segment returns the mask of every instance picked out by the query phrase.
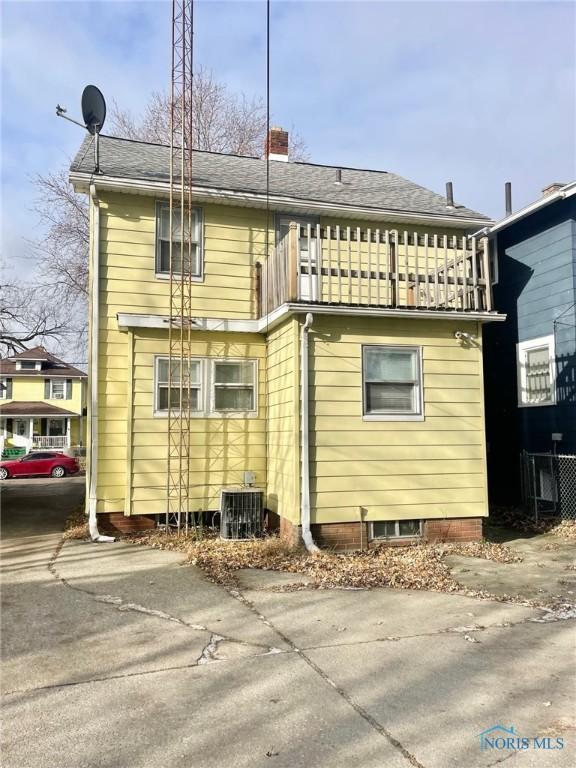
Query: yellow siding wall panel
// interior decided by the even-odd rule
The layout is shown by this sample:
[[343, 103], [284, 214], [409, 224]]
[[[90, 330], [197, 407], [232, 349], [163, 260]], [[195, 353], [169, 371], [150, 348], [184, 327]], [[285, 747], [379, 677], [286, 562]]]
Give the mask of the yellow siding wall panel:
[[[192, 356], [217, 358], [228, 357], [258, 360], [258, 414], [256, 418], [192, 417], [190, 443], [192, 447], [192, 458], [190, 464], [190, 510], [216, 510], [219, 505], [219, 494], [222, 487], [242, 484], [244, 470], [256, 471], [256, 486], [266, 489], [266, 469], [265, 378], [266, 374], [265, 341], [263, 337], [250, 334], [216, 333], [194, 332], [192, 342]], [[131, 498], [128, 507], [130, 514], [159, 514], [166, 511], [168, 421], [166, 417], [154, 416], [154, 355], [168, 355], [168, 336], [165, 330], [139, 330], [134, 332], [133, 379], [134, 390], [132, 411], [133, 423], [131, 474]]]
[[[487, 514], [485, 447], [482, 397], [481, 345], [465, 347], [453, 337], [455, 330], [465, 328], [477, 335], [477, 326], [458, 319], [453, 322], [378, 318], [317, 317], [310, 333], [310, 414], [312, 523], [358, 520], [358, 507], [367, 509], [367, 520], [425, 518]], [[362, 417], [362, 344], [416, 345], [422, 347], [424, 419], [420, 421], [367, 420]]]
[[298, 322], [294, 319], [290, 319], [270, 332], [267, 339], [268, 377], [268, 425], [267, 446], [268, 462], [267, 506], [273, 511], [295, 523], [299, 523], [299, 398], [298, 383], [299, 373], [298, 350]]

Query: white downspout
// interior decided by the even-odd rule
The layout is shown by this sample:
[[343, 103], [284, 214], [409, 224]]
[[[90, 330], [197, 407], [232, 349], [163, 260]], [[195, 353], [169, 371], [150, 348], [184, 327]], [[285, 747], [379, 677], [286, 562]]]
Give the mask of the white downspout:
[[90, 454], [90, 472], [88, 494], [88, 511], [90, 536], [93, 542], [114, 542], [116, 538], [103, 535], [98, 532], [97, 515], [97, 479], [98, 457], [98, 347], [99, 321], [99, 262], [100, 240], [100, 210], [95, 185], [90, 183], [90, 195], [93, 206], [91, 267], [92, 284], [91, 307], [90, 360], [90, 422], [91, 430], [89, 450]]
[[313, 540], [310, 527], [310, 495], [309, 478], [310, 474], [309, 461], [309, 401], [308, 382], [309, 378], [308, 363], [308, 331], [313, 322], [313, 315], [308, 313], [301, 328], [300, 344], [301, 356], [301, 512], [302, 538], [307, 550], [317, 554], [320, 550]]

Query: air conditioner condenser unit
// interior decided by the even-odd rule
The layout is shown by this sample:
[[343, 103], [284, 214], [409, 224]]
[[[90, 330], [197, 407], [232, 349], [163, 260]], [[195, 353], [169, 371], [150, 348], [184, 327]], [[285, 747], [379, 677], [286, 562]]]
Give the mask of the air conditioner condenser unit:
[[221, 538], [232, 540], [242, 540], [251, 539], [262, 535], [263, 521], [263, 491], [255, 488], [222, 488], [220, 498], [220, 530]]

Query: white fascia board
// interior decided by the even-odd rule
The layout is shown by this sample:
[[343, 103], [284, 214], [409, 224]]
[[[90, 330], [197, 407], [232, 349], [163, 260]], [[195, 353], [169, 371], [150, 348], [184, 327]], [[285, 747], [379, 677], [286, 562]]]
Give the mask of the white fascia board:
[[[401, 222], [416, 224], [425, 224], [464, 229], [481, 226], [489, 227], [493, 224], [492, 220], [470, 217], [457, 218], [435, 214], [427, 214], [330, 203], [278, 195], [270, 195], [269, 202], [277, 211], [296, 212], [329, 216], [340, 215], [347, 217], [354, 216], [369, 220]], [[96, 177], [79, 173], [71, 173], [69, 179], [77, 192], [86, 192], [90, 181], [96, 185], [99, 191], [105, 190], [165, 197], [169, 196], [169, 186], [167, 182], [135, 180], [120, 177], [100, 176]], [[220, 202], [238, 206], [264, 208], [268, 205], [266, 194], [193, 186], [192, 195], [196, 202]]]
[[362, 308], [342, 306], [307, 304], [286, 304], [285, 306], [290, 313], [306, 313], [336, 315], [361, 316], [390, 317], [397, 318], [402, 317], [414, 319], [455, 320], [462, 322], [470, 321], [477, 322], [497, 322], [507, 320], [507, 315], [494, 312], [465, 312], [434, 310], [393, 309], [370, 307]]
[[572, 182], [556, 192], [543, 197], [498, 222], [488, 230], [490, 234], [494, 234], [521, 220], [532, 213], [560, 200], [570, 197], [576, 193], [576, 182]]
[[[266, 333], [271, 330], [288, 315], [307, 313], [344, 316], [399, 317], [415, 319], [444, 320], [448, 319], [460, 322], [501, 322], [506, 320], [507, 315], [496, 313], [436, 311], [391, 309], [344, 307], [327, 306], [314, 304], [298, 304], [291, 303], [282, 305], [266, 316], [256, 320], [234, 320], [222, 318], [193, 318], [192, 331], [207, 331], [245, 333]], [[170, 320], [168, 315], [118, 313], [117, 318], [119, 330], [125, 330], [129, 328], [168, 329]]]
[[[259, 320], [237, 320], [222, 318], [193, 318], [192, 331], [211, 331], [249, 333], [260, 333]], [[121, 331], [130, 328], [168, 329], [170, 324], [170, 317], [165, 315], [122, 313], [117, 313], [118, 326]]]

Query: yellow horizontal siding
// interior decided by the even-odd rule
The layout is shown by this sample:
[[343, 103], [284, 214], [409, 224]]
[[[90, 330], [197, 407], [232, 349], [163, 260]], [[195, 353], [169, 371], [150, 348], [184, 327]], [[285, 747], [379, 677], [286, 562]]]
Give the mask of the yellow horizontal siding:
[[[266, 488], [266, 459], [265, 386], [266, 366], [264, 337], [252, 334], [212, 333], [199, 332], [192, 335], [191, 356], [219, 358], [228, 357], [259, 360], [258, 400], [259, 410], [256, 418], [241, 418], [195, 417], [191, 420], [190, 431], [191, 458], [190, 463], [190, 510], [213, 510], [218, 508], [220, 488], [243, 484], [243, 471], [250, 470], [256, 472], [256, 487]], [[168, 418], [154, 416], [154, 356], [168, 354], [168, 337], [166, 331], [142, 330], [134, 334], [133, 379], [133, 431], [131, 447], [131, 514], [156, 514], [165, 512], [168, 470]]]
[[[358, 520], [358, 506], [366, 508], [368, 520], [452, 516], [483, 515], [487, 513], [485, 449], [482, 395], [481, 346], [465, 348], [454, 337], [454, 331], [463, 327], [461, 322], [415, 320], [318, 317], [310, 333], [310, 383], [311, 501], [313, 523]], [[416, 345], [422, 348], [424, 419], [419, 421], [366, 420], [362, 418], [362, 344]], [[468, 329], [476, 333], [477, 327], [468, 325]]]
[[269, 334], [267, 344], [268, 407], [267, 412], [268, 427], [267, 458], [268, 471], [267, 502], [269, 508], [283, 517], [295, 523], [299, 523], [299, 476], [298, 419], [299, 405], [297, 384], [298, 378], [298, 322], [291, 318]]

